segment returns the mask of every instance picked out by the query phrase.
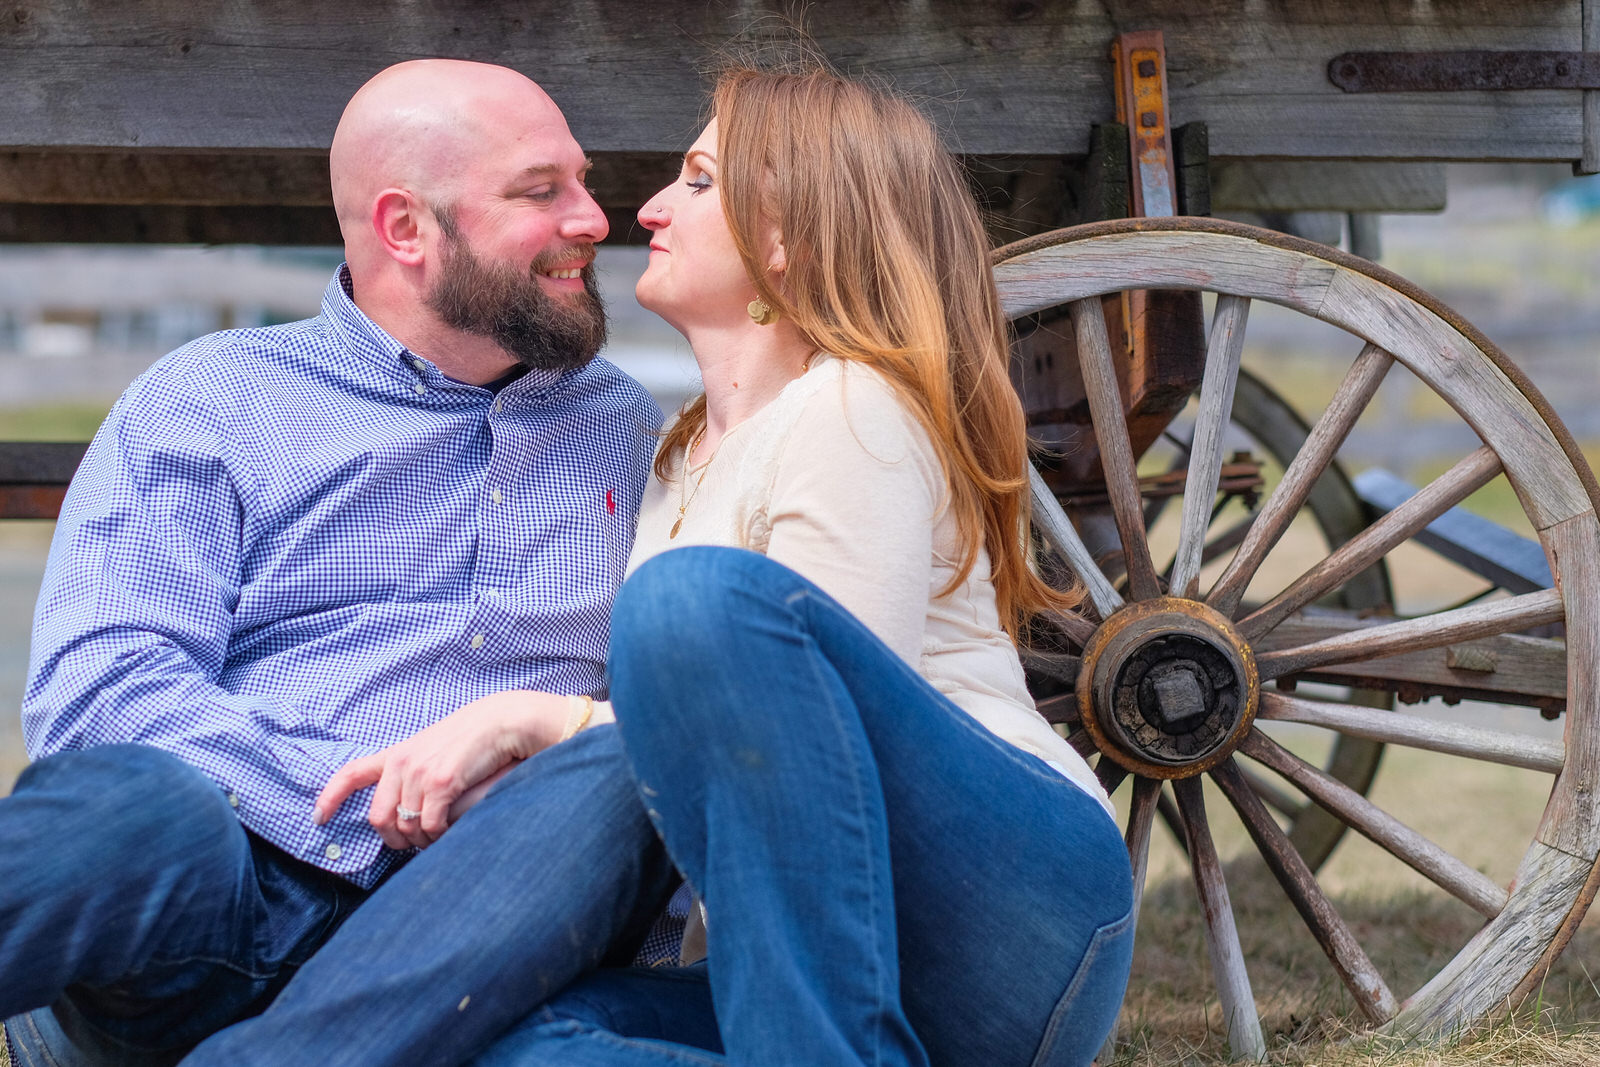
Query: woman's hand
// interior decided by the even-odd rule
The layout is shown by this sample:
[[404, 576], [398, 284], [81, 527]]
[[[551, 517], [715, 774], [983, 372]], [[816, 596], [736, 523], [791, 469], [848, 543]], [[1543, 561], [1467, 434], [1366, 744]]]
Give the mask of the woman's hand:
[[[376, 783], [368, 816], [370, 823], [390, 849], [425, 848], [440, 837], [456, 817], [478, 800], [491, 784], [515, 764], [558, 741], [568, 713], [568, 697], [531, 691], [507, 691], [481, 698], [462, 707], [444, 719], [394, 746], [348, 763], [332, 777], [319, 796], [313, 810], [313, 821], [324, 824], [352, 793]], [[401, 807], [420, 814], [419, 818], [399, 819]]]

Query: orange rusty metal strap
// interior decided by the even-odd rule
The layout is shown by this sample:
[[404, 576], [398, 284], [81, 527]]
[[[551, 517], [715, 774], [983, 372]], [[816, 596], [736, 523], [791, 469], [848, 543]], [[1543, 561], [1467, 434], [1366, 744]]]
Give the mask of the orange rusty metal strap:
[[1177, 214], [1176, 184], [1168, 114], [1164, 43], [1161, 31], [1143, 31], [1120, 34], [1113, 42], [1112, 55], [1117, 85], [1117, 121], [1128, 126], [1133, 167], [1132, 212], [1133, 217], [1170, 217]]

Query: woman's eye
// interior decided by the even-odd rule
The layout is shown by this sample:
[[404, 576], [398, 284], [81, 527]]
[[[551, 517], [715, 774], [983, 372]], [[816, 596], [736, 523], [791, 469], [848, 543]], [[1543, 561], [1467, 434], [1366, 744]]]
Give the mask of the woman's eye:
[[712, 187], [712, 181], [709, 175], [701, 174], [686, 184], [697, 193], [702, 192]]

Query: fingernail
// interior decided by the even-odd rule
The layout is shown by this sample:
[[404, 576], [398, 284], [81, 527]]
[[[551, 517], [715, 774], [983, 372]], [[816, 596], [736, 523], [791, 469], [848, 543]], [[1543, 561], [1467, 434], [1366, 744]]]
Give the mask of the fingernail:
[[326, 817], [321, 808], [313, 808], [312, 817], [314, 825], [321, 825], [326, 821]]

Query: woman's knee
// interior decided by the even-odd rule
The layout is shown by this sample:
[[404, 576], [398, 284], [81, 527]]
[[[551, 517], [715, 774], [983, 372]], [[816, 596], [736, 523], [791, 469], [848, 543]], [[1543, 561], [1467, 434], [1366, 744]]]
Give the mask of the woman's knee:
[[800, 582], [794, 573], [752, 551], [710, 546], [693, 546], [666, 552], [645, 562], [622, 586], [613, 609], [610, 657], [613, 667], [647, 661], [654, 672], [677, 667], [693, 669], [700, 658], [724, 654], [733, 628], [750, 623], [754, 613], [773, 607], [782, 608], [785, 580]]

